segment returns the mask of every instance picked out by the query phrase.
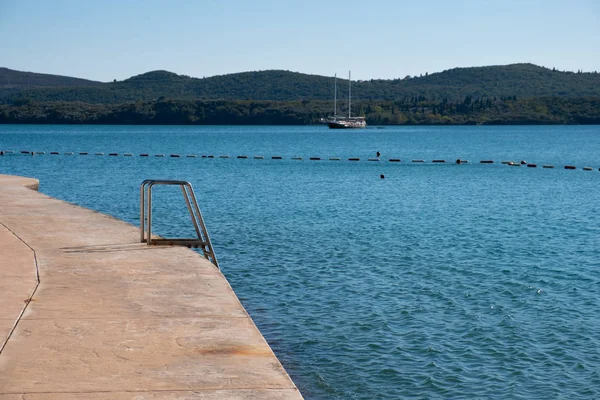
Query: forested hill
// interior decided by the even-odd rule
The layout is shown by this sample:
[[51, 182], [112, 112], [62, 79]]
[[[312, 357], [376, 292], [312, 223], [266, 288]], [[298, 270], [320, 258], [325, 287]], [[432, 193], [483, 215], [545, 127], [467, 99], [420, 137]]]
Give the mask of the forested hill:
[[[104, 83], [50, 75], [19, 72], [0, 68], [0, 103], [20, 103], [24, 101], [73, 101], [98, 104], [117, 104], [129, 102], [154, 100], [160, 98], [214, 100], [255, 100], [259, 101], [333, 100], [334, 78], [287, 71], [274, 70], [231, 74], [198, 79], [165, 71], [153, 71], [130, 78], [123, 81]], [[573, 98], [591, 96], [600, 98], [600, 73], [565, 72], [553, 70], [531, 64], [511, 64], [513, 65], [463, 68], [458, 68], [416, 77], [407, 77], [390, 80], [353, 81], [352, 86], [353, 100], [384, 100], [403, 101], [414, 97], [452, 101], [463, 100], [467, 95], [473, 98], [490, 97], [534, 98], [539, 97], [564, 97]], [[347, 96], [348, 80], [338, 79], [338, 98], [342, 99]]]
[[32, 89], [66, 87], [90, 87], [103, 85], [103, 83], [89, 80], [64, 76], [38, 73], [18, 71], [0, 67], [0, 96], [12, 93], [16, 93]]

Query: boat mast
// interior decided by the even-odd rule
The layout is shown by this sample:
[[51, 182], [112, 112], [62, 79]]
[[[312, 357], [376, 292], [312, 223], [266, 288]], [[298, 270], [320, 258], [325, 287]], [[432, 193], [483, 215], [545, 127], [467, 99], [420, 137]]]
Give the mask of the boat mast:
[[337, 78], [337, 72], [334, 76], [334, 117], [337, 117]]
[[349, 118], [351, 118], [351, 71], [349, 71]]

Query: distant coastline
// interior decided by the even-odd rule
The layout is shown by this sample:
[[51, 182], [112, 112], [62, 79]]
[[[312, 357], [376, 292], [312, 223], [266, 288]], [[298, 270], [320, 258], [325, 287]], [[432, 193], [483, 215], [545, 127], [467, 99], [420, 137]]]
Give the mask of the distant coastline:
[[[27, 100], [0, 106], [0, 124], [68, 124], [121, 125], [309, 125], [319, 123], [320, 118], [329, 114], [330, 103], [325, 101], [218, 101], [162, 99], [153, 101], [143, 101], [121, 104], [91, 104], [79, 102], [38, 102]], [[366, 117], [368, 125], [578, 125], [600, 124], [600, 97], [572, 98], [539, 98], [531, 99], [501, 98], [487, 98], [473, 99], [467, 96], [462, 102], [435, 101], [414, 98], [406, 101], [359, 101], [354, 104], [358, 114]]]
[[[0, 124], [101, 124], [156, 125], [312, 125], [333, 114], [334, 78], [279, 70], [246, 72], [199, 79], [163, 71], [152, 71], [124, 80], [104, 83], [69, 77], [18, 71], [0, 68]], [[529, 125], [600, 124], [600, 75], [596, 72], [568, 72], [527, 64], [514, 64], [502, 66], [456, 68], [437, 73], [387, 80], [352, 81], [352, 116], [365, 117], [368, 125]], [[337, 114], [346, 115], [348, 104], [338, 100]], [[348, 93], [345, 84], [338, 86], [338, 99], [345, 99]]]

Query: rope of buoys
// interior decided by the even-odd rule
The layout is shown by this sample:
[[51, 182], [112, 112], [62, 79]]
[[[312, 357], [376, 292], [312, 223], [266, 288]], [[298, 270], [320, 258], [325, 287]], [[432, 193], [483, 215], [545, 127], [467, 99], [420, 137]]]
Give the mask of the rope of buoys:
[[[500, 164], [511, 166], [525, 166], [529, 168], [536, 168], [539, 166], [534, 163], [527, 163], [524, 159], [517, 162], [505, 160]], [[312, 161], [320, 161], [324, 160], [335, 161], [341, 161], [341, 157], [333, 157], [325, 158], [312, 156], [308, 159]], [[27, 150], [21, 150], [17, 152], [23, 155], [46, 155], [44, 151], [39, 152]], [[265, 157], [259, 155], [253, 156], [239, 155], [235, 158], [242, 159], [247, 159], [251, 158], [258, 159], [265, 159]], [[83, 156], [93, 154], [88, 152], [65, 152], [61, 154], [69, 156], [76, 154]], [[0, 155], [15, 154], [14, 150], [0, 150]], [[378, 162], [382, 160], [378, 157], [369, 157], [365, 161], [374, 162]], [[446, 159], [433, 159], [430, 163], [446, 163]], [[576, 171], [577, 167], [573, 165], [565, 165], [564, 169]], [[469, 164], [468, 160], [457, 159], [455, 164]], [[350, 157], [346, 160], [353, 162], [361, 161], [360, 157]], [[494, 164], [494, 160], [480, 160], [480, 164]], [[541, 168], [548, 169], [552, 169], [556, 167], [551, 164], [543, 164]], [[411, 159], [412, 163], [427, 163], [422, 159]], [[401, 162], [401, 158], [389, 158], [388, 162]], [[594, 167], [586, 166], [581, 169], [587, 171], [595, 171]], [[271, 159], [276, 160], [283, 160], [284, 156], [272, 156]], [[208, 155], [202, 154], [201, 158], [215, 158], [215, 155]], [[303, 160], [302, 156], [292, 156], [291, 160]], [[169, 157], [174, 158], [184, 157], [179, 154], [170, 154]], [[194, 154], [187, 154], [185, 158], [199, 158]], [[149, 153], [140, 153], [139, 157], [150, 157]], [[131, 153], [122, 153], [122, 156], [129, 157], [135, 156]], [[49, 155], [60, 155], [61, 153], [57, 151], [51, 151]], [[109, 153], [107, 155], [115, 157], [120, 155], [115, 152]], [[230, 155], [220, 155], [219, 158], [229, 159]], [[106, 153], [101, 152], [97, 152], [93, 155], [102, 156]], [[154, 157], [165, 157], [165, 154], [155, 154]]]

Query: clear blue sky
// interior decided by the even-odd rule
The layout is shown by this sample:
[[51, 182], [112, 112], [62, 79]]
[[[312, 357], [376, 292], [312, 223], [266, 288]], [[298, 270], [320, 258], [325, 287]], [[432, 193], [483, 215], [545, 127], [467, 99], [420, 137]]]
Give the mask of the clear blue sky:
[[331, 76], [335, 73], [344, 76], [352, 69], [352, 79], [394, 78], [442, 71], [449, 68], [528, 62], [562, 70], [600, 71], [600, 0], [411, 0], [348, 1], [274, 0], [0, 0], [0, 66], [19, 70], [73, 76], [103, 81], [120, 80], [152, 70], [162, 69], [195, 77], [200, 77], [255, 70], [279, 69]]

